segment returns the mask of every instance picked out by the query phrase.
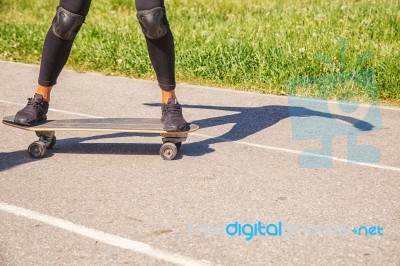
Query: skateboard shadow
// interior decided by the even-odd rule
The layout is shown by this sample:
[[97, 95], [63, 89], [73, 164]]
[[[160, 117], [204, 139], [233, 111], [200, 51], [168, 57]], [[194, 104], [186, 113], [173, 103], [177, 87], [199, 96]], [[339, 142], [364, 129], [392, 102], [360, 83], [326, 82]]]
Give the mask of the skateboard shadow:
[[[143, 141], [143, 138], [157, 138], [158, 142], [161, 140], [159, 134], [122, 133], [110, 133], [108, 134], [97, 135], [85, 137], [76, 137], [57, 140], [57, 143], [54, 150], [54, 153], [62, 153], [85, 154], [107, 154], [130, 155], [157, 155], [162, 144], [163, 143], [151, 143]], [[136, 143], [133, 139], [128, 143], [88, 143], [88, 141], [122, 138], [133, 138], [136, 137], [140, 137]]]
[[[183, 109], [195, 109], [212, 110], [236, 112], [232, 114], [197, 120], [191, 122], [198, 125], [201, 129], [228, 124], [234, 124], [230, 130], [219, 136], [212, 137], [198, 142], [189, 143], [182, 146], [182, 155], [187, 156], [199, 156], [215, 151], [209, 145], [218, 143], [238, 141], [274, 125], [280, 121], [294, 116], [299, 117], [316, 117], [340, 120], [349, 124], [360, 131], [370, 131], [375, 127], [368, 122], [348, 116], [339, 115], [317, 111], [303, 107], [295, 106], [270, 105], [266, 106], [252, 107], [213, 106], [208, 105], [182, 105]], [[143, 105], [152, 106], [161, 106], [157, 103], [146, 103]]]
[[[87, 143], [85, 142], [99, 140], [130, 137], [150, 138], [154, 137], [161, 138], [158, 134], [123, 133], [109, 133], [111, 134], [106, 134], [84, 137], [77, 137], [61, 139], [57, 139], [57, 143], [53, 149], [47, 151], [46, 156], [40, 160], [45, 160], [51, 157], [55, 154], [62, 153], [85, 154], [109, 154], [132, 155], [158, 155], [161, 144], [142, 143], [142, 139], [135, 143]], [[39, 159], [34, 159], [29, 156], [28, 152], [24, 149], [11, 152], [0, 152], [0, 172], [10, 169], [17, 166], [37, 161]], [[179, 153], [174, 159], [179, 159], [183, 157]]]
[[[1, 172], [14, 167], [20, 165], [28, 163], [35, 161], [36, 160], [31, 158], [26, 150], [17, 150], [19, 151], [7, 152], [0, 152], [0, 172]], [[47, 157], [51, 157], [52, 156], [51, 152]]]
[[[197, 142], [185, 143], [182, 147], [175, 160], [187, 156], [200, 156], [216, 151], [209, 146], [217, 143], [238, 141], [274, 125], [280, 121], [294, 116], [299, 117], [320, 117], [330, 119], [336, 119], [347, 122], [359, 131], [370, 131], [375, 127], [368, 122], [348, 116], [338, 115], [313, 110], [302, 107], [295, 106], [267, 105], [269, 106], [249, 107], [215, 106], [207, 105], [183, 105], [183, 109], [194, 109], [213, 110], [235, 112], [234, 114], [224, 115], [210, 118], [194, 120], [192, 123], [199, 125], [201, 129], [228, 124], [233, 124], [233, 128], [219, 136], [208, 138]], [[122, 137], [155, 137], [160, 138], [158, 134], [151, 135], [147, 134], [127, 133], [112, 133], [86, 137], [77, 137], [62, 139], [58, 140], [54, 150], [49, 150], [46, 157], [51, 156], [56, 153], [105, 154], [148, 155], [157, 155], [162, 143], [152, 144], [146, 143], [141, 140], [137, 143], [84, 143], [92, 140], [111, 139]], [[15, 166], [31, 162], [35, 160], [30, 158], [26, 151], [22, 150], [9, 153], [0, 153], [0, 172], [11, 168]], [[143, 105], [158, 107], [161, 105], [157, 103], [146, 103]]]

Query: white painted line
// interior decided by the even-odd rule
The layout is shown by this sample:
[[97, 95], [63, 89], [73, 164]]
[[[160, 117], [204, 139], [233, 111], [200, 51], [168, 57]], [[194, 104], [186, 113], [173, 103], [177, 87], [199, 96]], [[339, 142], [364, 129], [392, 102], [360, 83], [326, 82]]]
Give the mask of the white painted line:
[[295, 154], [302, 154], [313, 157], [318, 157], [327, 159], [340, 162], [349, 163], [357, 165], [386, 170], [396, 171], [400, 172], [400, 168], [396, 167], [382, 165], [366, 163], [362, 163], [341, 158], [339, 158], [331, 156], [322, 155], [306, 152], [295, 150], [290, 149], [271, 146], [266, 145], [258, 144], [242, 141], [233, 141], [229, 139], [221, 137], [215, 137], [203, 134], [197, 133], [191, 133], [191, 135], [195, 135], [204, 138], [212, 138], [220, 140], [226, 142], [232, 142], [237, 144], [249, 146], [259, 148], [271, 150], [283, 152]]
[[[243, 141], [237, 141], [221, 137], [217, 137], [198, 133], [191, 133], [192, 135], [200, 137], [207, 139], [211, 138], [218, 139], [225, 142], [230, 142], [242, 145], [245, 145], [265, 149], [283, 152], [294, 154], [300, 154], [304, 153], [301, 151], [290, 149], [271, 146], [261, 144], [257, 144]], [[304, 152], [305, 155], [316, 157], [322, 157], [328, 159], [340, 162], [349, 163], [353, 164], [372, 168], [381, 169], [400, 172], [400, 168], [396, 167], [374, 164], [367, 163], [363, 163], [352, 161], [346, 159], [328, 156], [309, 153]], [[66, 111], [57, 109], [48, 109], [55, 112], [75, 115], [79, 116], [97, 118], [105, 118], [103, 117], [90, 115], [81, 113], [73, 112]], [[26, 105], [22, 104], [0, 100], [0, 102], [16, 105], [20, 105], [24, 106]]]
[[[85, 114], [74, 112], [73, 112], [62, 110], [57, 109], [49, 108], [50, 111], [61, 113], [73, 115], [80, 116], [88, 117], [93, 118], [105, 118], [103, 117], [97, 116]], [[9, 104], [11, 105], [24, 106], [27, 104], [22, 104], [8, 101], [0, 100], [1, 103]]]
[[198, 266], [210, 265], [210, 264], [174, 253], [154, 248], [147, 244], [137, 241], [132, 240], [100, 231], [75, 224], [71, 222], [54, 217], [46, 215], [19, 207], [0, 202], [0, 210], [12, 214], [48, 224], [57, 228], [63, 229], [76, 234], [110, 245], [120, 248], [130, 250], [139, 253], [164, 261], [173, 263], [179, 265], [191, 265]]
[[278, 151], [295, 154], [300, 154], [303, 152], [301, 151], [284, 148], [282, 148], [271, 146], [269, 146], [261, 144], [252, 143], [238, 140], [234, 141], [227, 138], [210, 136], [205, 134], [195, 133], [189, 133], [192, 135], [198, 136], [202, 138], [208, 139], [211, 138], [223, 141], [224, 142], [231, 142], [242, 145], [245, 145], [258, 148], [273, 150]]

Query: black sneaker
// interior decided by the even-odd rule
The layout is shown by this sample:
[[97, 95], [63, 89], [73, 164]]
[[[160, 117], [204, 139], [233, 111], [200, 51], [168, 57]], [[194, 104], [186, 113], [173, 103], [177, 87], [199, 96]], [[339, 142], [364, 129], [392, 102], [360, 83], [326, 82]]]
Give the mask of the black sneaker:
[[190, 123], [186, 122], [184, 118], [183, 118], [181, 105], [178, 103], [176, 99], [169, 99], [167, 103], [161, 105], [162, 111], [162, 115], [161, 122], [163, 123], [165, 132], [166, 131], [188, 131], [190, 128]]
[[46, 121], [47, 118], [46, 113], [47, 115], [49, 105], [48, 102], [44, 101], [43, 96], [39, 94], [35, 94], [33, 98], [28, 98], [28, 102], [26, 106], [22, 109], [15, 114], [14, 122], [18, 124], [32, 126], [37, 125]]

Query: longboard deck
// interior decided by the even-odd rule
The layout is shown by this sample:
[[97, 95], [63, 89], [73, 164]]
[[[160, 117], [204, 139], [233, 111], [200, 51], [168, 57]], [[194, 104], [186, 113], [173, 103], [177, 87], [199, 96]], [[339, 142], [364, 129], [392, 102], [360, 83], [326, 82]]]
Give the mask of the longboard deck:
[[38, 131], [42, 132], [51, 131], [80, 131], [103, 132], [119, 132], [148, 133], [171, 134], [186, 134], [199, 129], [199, 126], [191, 123], [189, 131], [164, 131], [160, 119], [150, 118], [98, 118], [76, 119], [49, 120], [42, 124], [34, 126], [24, 126], [14, 122], [14, 116], [3, 117], [2, 123], [8, 126], [30, 131]]
[[160, 149], [160, 155], [165, 160], [170, 160], [174, 159], [181, 145], [186, 139], [189, 133], [199, 129], [199, 126], [191, 123], [189, 131], [164, 131], [162, 123], [159, 119], [147, 118], [99, 118], [77, 119], [49, 120], [39, 125], [33, 126], [25, 126], [15, 123], [13, 116], [3, 117], [2, 123], [8, 126], [28, 131], [36, 132], [39, 140], [32, 143], [28, 148], [28, 153], [34, 158], [40, 158], [44, 157], [48, 149], [52, 149], [56, 142], [55, 131], [69, 131], [108, 132], [123, 132], [132, 133], [159, 134], [162, 138], [163, 144]]

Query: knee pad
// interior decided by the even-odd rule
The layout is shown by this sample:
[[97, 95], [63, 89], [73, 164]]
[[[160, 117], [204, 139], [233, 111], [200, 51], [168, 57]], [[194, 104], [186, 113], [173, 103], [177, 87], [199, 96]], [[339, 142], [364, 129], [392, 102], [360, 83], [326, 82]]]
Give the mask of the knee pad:
[[166, 35], [169, 28], [169, 26], [166, 15], [165, 8], [161, 7], [157, 7], [149, 10], [142, 10], [137, 12], [137, 18], [141, 26], [144, 35], [151, 39], [156, 39], [161, 38]]
[[56, 14], [53, 20], [52, 26], [52, 30], [55, 35], [60, 38], [64, 40], [70, 40], [74, 38], [78, 32], [84, 21], [85, 17], [78, 14], [73, 13], [67, 10], [60, 6], [58, 6], [57, 9]]

